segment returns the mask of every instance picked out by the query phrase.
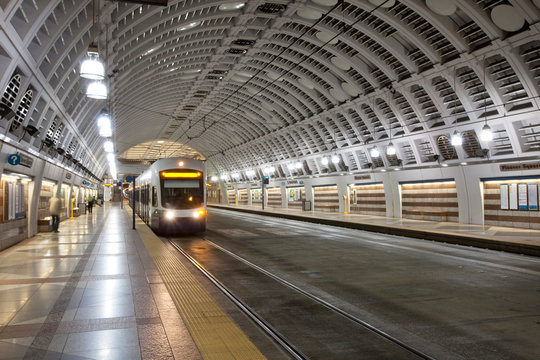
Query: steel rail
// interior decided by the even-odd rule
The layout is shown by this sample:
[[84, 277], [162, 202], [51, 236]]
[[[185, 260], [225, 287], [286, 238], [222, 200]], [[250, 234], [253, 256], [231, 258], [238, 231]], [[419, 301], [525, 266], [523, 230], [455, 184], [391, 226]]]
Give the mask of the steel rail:
[[288, 341], [285, 337], [276, 330], [241, 300], [206, 269], [194, 258], [186, 252], [177, 244], [170, 239], [168, 239], [169, 243], [188, 260], [209, 280], [221, 291], [243, 312], [250, 318], [266, 333], [272, 338], [288, 353], [295, 359], [300, 360], [308, 360], [309, 358]]
[[260, 267], [237, 255], [209, 240], [204, 240], [216, 248], [243, 263], [277, 281], [290, 288], [304, 295], [323, 306], [362, 326], [406, 350], [415, 354], [423, 359], [430, 360], [436, 359], [409, 345], [393, 336], [374, 326], [366, 322], [320, 298], [283, 279], [276, 275]]

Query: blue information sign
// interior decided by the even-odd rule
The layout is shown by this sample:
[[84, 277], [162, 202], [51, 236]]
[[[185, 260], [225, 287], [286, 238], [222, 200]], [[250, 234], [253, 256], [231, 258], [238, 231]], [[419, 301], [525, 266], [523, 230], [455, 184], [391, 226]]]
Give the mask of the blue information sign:
[[126, 182], [132, 182], [133, 181], [133, 177], [131, 176], [127, 176], [126, 178]]
[[20, 164], [20, 161], [21, 159], [19, 154], [10, 154], [8, 157], [8, 163], [11, 165], [16, 165]]

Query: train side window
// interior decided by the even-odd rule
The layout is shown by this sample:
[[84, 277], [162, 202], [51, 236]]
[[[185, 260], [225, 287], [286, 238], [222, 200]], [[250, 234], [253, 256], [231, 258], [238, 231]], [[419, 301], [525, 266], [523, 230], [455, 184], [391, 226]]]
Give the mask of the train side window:
[[157, 189], [154, 185], [152, 188], [152, 205], [153, 207], [157, 207]]

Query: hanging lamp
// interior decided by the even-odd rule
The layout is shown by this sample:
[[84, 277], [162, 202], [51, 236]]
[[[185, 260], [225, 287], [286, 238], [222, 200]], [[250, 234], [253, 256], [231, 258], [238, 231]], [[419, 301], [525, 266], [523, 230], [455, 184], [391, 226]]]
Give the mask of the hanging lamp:
[[106, 85], [101, 81], [94, 81], [90, 83], [89, 83], [87, 87], [86, 93], [87, 97], [95, 99], [101, 99], [99, 100], [107, 99], [108, 93]]
[[92, 41], [89, 46], [87, 53], [87, 58], [82, 62], [80, 70], [80, 75], [81, 77], [93, 80], [103, 80], [105, 77], [105, 71], [104, 66], [99, 57], [98, 47], [95, 38], [95, 0], [93, 0], [92, 5]]

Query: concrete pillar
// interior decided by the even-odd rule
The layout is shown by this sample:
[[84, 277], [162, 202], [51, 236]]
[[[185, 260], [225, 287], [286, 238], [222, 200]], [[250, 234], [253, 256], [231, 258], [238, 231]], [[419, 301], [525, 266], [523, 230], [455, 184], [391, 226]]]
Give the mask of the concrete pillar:
[[29, 189], [29, 193], [30, 197], [28, 207], [28, 236], [29, 238], [37, 234], [38, 230], [38, 208], [44, 171], [46, 162], [43, 160], [36, 158], [34, 160], [37, 171], [32, 185]]
[[246, 184], [247, 195], [248, 205], [248, 206], [252, 206], [252, 201], [251, 188], [251, 184]]
[[[346, 184], [338, 183], [337, 186], [338, 190], [339, 204], [339, 212], [343, 214], [346, 210], [348, 214], [350, 209], [348, 205], [349, 201], [348, 187]], [[346, 197], [346, 201], [344, 197]]]
[[314, 210], [314, 202], [313, 189], [312, 184], [306, 184], [304, 185], [305, 189], [305, 200], [311, 202], [311, 210]]
[[473, 176], [469, 170], [472, 167], [460, 166], [460, 171], [456, 173], [455, 177], [458, 205], [459, 219], [457, 220], [461, 223], [466, 223], [484, 225], [484, 209], [483, 204], [484, 202], [482, 184], [477, 176]]
[[383, 180], [386, 208], [386, 216], [391, 217], [402, 218], [401, 199], [401, 189], [398, 181], [394, 179], [391, 172], [385, 174], [386, 175]]
[[283, 208], [287, 208], [288, 206], [288, 200], [287, 202], [288, 197], [286, 184], [284, 184], [282, 183], [280, 188], [281, 192], [281, 207]]

